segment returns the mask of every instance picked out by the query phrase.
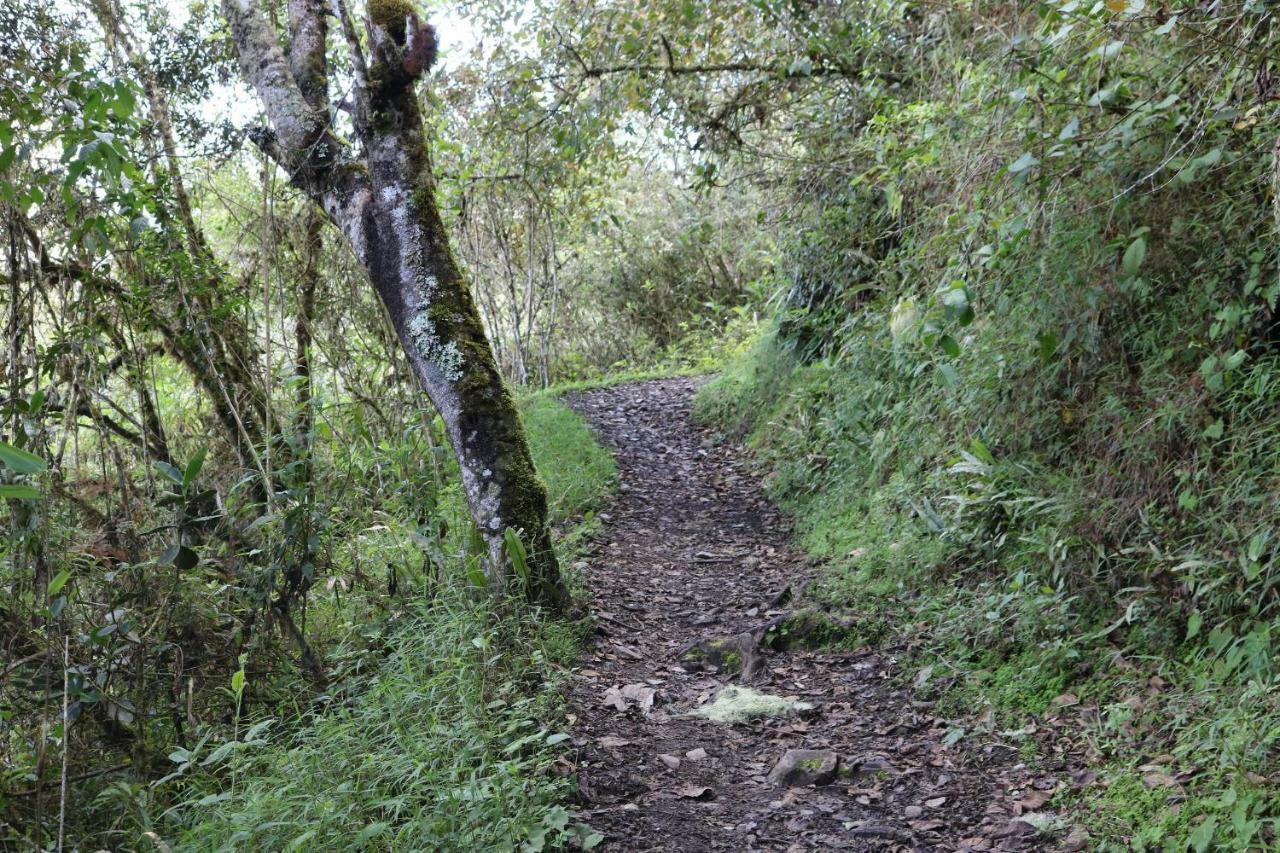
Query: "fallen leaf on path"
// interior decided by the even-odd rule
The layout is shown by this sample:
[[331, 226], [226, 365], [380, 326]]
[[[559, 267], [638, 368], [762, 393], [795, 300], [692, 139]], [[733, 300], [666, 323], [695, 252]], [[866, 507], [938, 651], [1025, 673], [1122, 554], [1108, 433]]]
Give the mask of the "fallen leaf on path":
[[602, 748], [611, 749], [619, 748], [630, 745], [633, 741], [614, 735], [608, 735], [599, 739], [598, 743]]
[[1051, 797], [1051, 793], [1036, 791], [1032, 791], [1023, 797], [1014, 804], [1015, 814], [1036, 811], [1045, 805]]
[[647, 714], [653, 705], [655, 692], [654, 688], [639, 684], [629, 684], [619, 688], [615, 686], [608, 689], [604, 695], [603, 702], [619, 711], [625, 711], [632, 706], [637, 707], [642, 713]]
[[681, 798], [700, 800], [707, 800], [714, 799], [715, 795], [713, 790], [706, 786], [689, 785], [681, 788], [676, 791], [677, 796]]
[[1165, 773], [1156, 772], [1146, 774], [1143, 778], [1143, 784], [1149, 790], [1159, 787], [1175, 787], [1179, 784], [1175, 778]]

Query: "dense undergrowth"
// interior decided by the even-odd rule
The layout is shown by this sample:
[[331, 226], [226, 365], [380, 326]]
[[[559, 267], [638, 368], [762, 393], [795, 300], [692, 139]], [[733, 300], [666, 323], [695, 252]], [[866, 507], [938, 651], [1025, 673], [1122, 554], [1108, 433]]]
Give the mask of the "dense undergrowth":
[[[589, 844], [593, 836], [561, 807], [570, 782], [553, 768], [560, 748], [564, 668], [578, 653], [576, 624], [546, 617], [514, 597], [499, 606], [475, 592], [475, 556], [462, 547], [469, 521], [451, 467], [445, 464], [429, 520], [413, 521], [413, 502], [422, 498], [411, 477], [342, 521], [356, 565], [333, 565], [326, 592], [311, 596], [306, 613], [308, 634], [327, 677], [323, 686], [307, 683], [302, 669], [282, 665], [278, 650], [261, 641], [247, 643], [238, 668], [220, 687], [202, 682], [196, 694], [202, 720], [186, 734], [152, 726], [168, 758], [155, 757], [147, 779], [116, 772], [71, 781], [65, 837], [76, 844], [115, 849], [431, 849], [544, 849], [574, 838]], [[596, 523], [592, 511], [613, 486], [615, 466], [579, 417], [550, 397], [529, 397], [522, 407], [534, 457], [547, 485], [561, 559], [568, 564]], [[52, 841], [54, 811], [31, 813], [32, 799], [21, 793], [5, 804], [22, 819], [3, 827], [2, 845], [39, 847]], [[383, 461], [404, 456], [430, 471], [430, 458], [410, 439], [401, 448], [385, 443], [376, 452]]]
[[[503, 608], [476, 597], [467, 575], [457, 563], [445, 565], [435, 583], [410, 593], [406, 607], [371, 625], [353, 625], [348, 641], [330, 655], [343, 675], [288, 734], [273, 733], [269, 718], [258, 712], [237, 724], [245, 732], [210, 774], [204, 763], [221, 745], [176, 754], [180, 772], [191, 768], [181, 801], [159, 821], [186, 849], [334, 849], [537, 850], [559, 846], [572, 837], [590, 846], [595, 837], [561, 806], [570, 781], [554, 769], [559, 743], [568, 738], [554, 728], [563, 713], [562, 680], [579, 647], [574, 625], [545, 618], [513, 598]], [[553, 518], [559, 522], [561, 559], [568, 562], [615, 477], [613, 462], [578, 416], [549, 397], [537, 397], [523, 406], [533, 454], [548, 486]], [[457, 495], [449, 508], [460, 521], [466, 514]]]
[[861, 612], [866, 638], [909, 635], [918, 687], [955, 711], [979, 710], [968, 724], [1034, 751], [1061, 749], [1100, 768], [1100, 782], [1057, 797], [1050, 807], [1076, 806], [1101, 849], [1241, 850], [1274, 846], [1280, 827], [1280, 678], [1273, 646], [1280, 625], [1277, 407], [1280, 379], [1274, 317], [1280, 287], [1275, 248], [1274, 132], [1257, 119], [1271, 108], [1271, 83], [1257, 78], [1251, 51], [1273, 38], [1272, 13], [1257, 4], [1205, 7], [1111, 3], [1000, 6], [919, 20], [937, 40], [922, 88], [851, 107], [852, 134], [831, 133], [809, 151], [828, 165], [799, 171], [794, 194], [801, 224], [784, 242], [775, 323], [700, 396], [700, 415], [747, 439], [767, 469], [772, 491], [795, 516], [805, 545], [829, 563], [818, 596]]
[[[817, 595], [834, 605], [860, 609], [867, 639], [910, 634], [926, 691], [937, 691], [954, 711], [990, 706], [998, 712], [991, 724], [1034, 745], [1024, 724], [1054, 709], [1069, 714], [1080, 729], [1076, 750], [1106, 764], [1109, 789], [1094, 789], [1091, 813], [1099, 836], [1146, 846], [1215, 838], [1235, 849], [1263, 840], [1262, 818], [1275, 819], [1275, 748], [1280, 722], [1270, 636], [1280, 625], [1264, 601], [1242, 596], [1246, 567], [1230, 561], [1210, 594], [1167, 593], [1179, 572], [1205, 571], [1213, 557], [1165, 553], [1150, 531], [1131, 529], [1118, 547], [1109, 548], [1094, 531], [1116, 523], [1115, 508], [1096, 493], [1100, 459], [1056, 465], [1044, 456], [1030, 424], [1000, 404], [1000, 385], [981, 376], [999, 362], [988, 352], [963, 361], [961, 382], [943, 386], [931, 367], [893, 344], [885, 317], [869, 310], [839, 358], [802, 364], [768, 335], [700, 397], [700, 414], [745, 437], [769, 469], [770, 489], [797, 518], [803, 545], [829, 562]], [[1195, 519], [1182, 547], [1215, 548], [1240, 522], [1218, 515]], [[1263, 485], [1251, 495], [1245, 469], [1215, 473], [1220, 488], [1239, 501], [1264, 499]], [[1174, 791], [1152, 772], [1178, 779]], [[1247, 557], [1249, 536], [1234, 545]], [[1159, 783], [1148, 791], [1144, 775]]]
[[[893, 344], [886, 315], [868, 307], [839, 356], [804, 364], [769, 333], [701, 393], [699, 415], [744, 438], [767, 469], [770, 491], [796, 518], [803, 546], [826, 560], [827, 569], [812, 594], [832, 606], [853, 610], [864, 642], [908, 637], [917, 685], [976, 728], [953, 737], [998, 735], [1033, 752], [1058, 748], [1099, 765], [1102, 779], [1078, 800], [1065, 793], [1051, 805], [1080, 808], [1098, 843], [1147, 849], [1245, 849], [1274, 841], [1280, 797], [1275, 781], [1280, 716], [1271, 636], [1280, 626], [1262, 583], [1250, 589], [1247, 578], [1267, 575], [1246, 563], [1257, 532], [1243, 525], [1242, 506], [1266, 506], [1266, 486], [1249, 476], [1258, 460], [1252, 455], [1189, 473], [1215, 492], [1215, 512], [1184, 516], [1176, 548], [1143, 524], [1157, 508], [1145, 504], [1114, 545], [1097, 532], [1118, 525], [1116, 505], [1097, 493], [1111, 461], [1087, 456], [1053, 460], [1025, 412], [1005, 404], [998, 356], [972, 348], [957, 366], [959, 382], [943, 384], [931, 363]], [[1057, 742], [1064, 731], [1033, 724], [1048, 715], [1063, 719], [1074, 733]], [[1262, 418], [1251, 425], [1255, 444], [1274, 428]], [[1019, 346], [988, 327], [984, 340]], [[1055, 433], [1057, 410], [1041, 415]]]

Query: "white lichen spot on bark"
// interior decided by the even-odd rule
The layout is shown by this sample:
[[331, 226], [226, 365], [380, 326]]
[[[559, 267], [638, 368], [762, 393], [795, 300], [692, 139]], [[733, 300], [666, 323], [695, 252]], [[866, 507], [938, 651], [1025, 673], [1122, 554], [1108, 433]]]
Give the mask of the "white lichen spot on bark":
[[458, 381], [463, 375], [463, 355], [455, 342], [442, 340], [429, 316], [428, 310], [439, 289], [439, 281], [426, 268], [427, 255], [421, 229], [410, 193], [404, 187], [388, 186], [380, 191], [381, 200], [390, 214], [400, 256], [400, 278], [405, 283], [406, 309], [412, 316], [407, 328], [407, 335], [414, 350], [425, 361], [435, 367], [448, 382]]
[[462, 378], [463, 357], [455, 342], [442, 343], [434, 328], [433, 324], [425, 313], [420, 313], [408, 324], [408, 331], [413, 347], [422, 358], [435, 366], [448, 381], [456, 381]]

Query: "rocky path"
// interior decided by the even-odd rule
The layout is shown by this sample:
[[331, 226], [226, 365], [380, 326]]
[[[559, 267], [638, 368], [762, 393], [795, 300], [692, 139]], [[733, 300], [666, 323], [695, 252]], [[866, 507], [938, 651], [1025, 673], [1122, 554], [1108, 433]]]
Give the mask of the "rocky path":
[[[757, 483], [735, 462], [734, 453], [693, 422], [689, 410], [697, 380], [674, 378], [573, 394], [567, 402], [586, 417], [617, 457], [622, 481], [617, 501], [605, 514], [606, 528], [582, 570], [589, 586], [597, 625], [591, 648], [574, 678], [571, 701], [582, 817], [606, 836], [605, 849], [632, 851], [973, 850], [1050, 849], [1055, 843], [1037, 831], [1037, 810], [1063, 780], [1034, 773], [1019, 763], [1017, 750], [993, 738], [947, 738], [956, 729], [903, 686], [890, 649], [759, 651], [749, 649], [767, 624], [788, 614], [787, 589], [796, 589], [812, 571], [789, 544], [785, 521], [765, 502]], [[687, 715], [717, 697], [723, 687], [744, 683], [763, 694], [794, 698], [813, 707], [735, 725]], [[769, 778], [779, 760], [791, 749], [818, 750], [787, 779]], [[701, 650], [737, 649], [718, 657], [684, 652], [701, 642]], [[707, 642], [738, 637], [726, 646]]]

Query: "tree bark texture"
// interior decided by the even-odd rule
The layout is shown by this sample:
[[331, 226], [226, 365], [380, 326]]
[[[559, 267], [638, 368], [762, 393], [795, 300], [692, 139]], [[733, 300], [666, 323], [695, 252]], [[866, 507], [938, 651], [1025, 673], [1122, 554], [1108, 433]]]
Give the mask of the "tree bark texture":
[[[272, 128], [256, 140], [320, 206], [342, 233], [375, 287], [418, 380], [441, 415], [458, 462], [470, 512], [488, 547], [487, 574], [494, 591], [506, 586], [510, 569], [504, 546], [506, 530], [516, 529], [529, 554], [530, 577], [525, 594], [535, 602], [558, 608], [567, 602], [548, 532], [546, 492], [536, 474], [519, 414], [498, 370], [469, 288], [454, 258], [440, 215], [415, 82], [435, 59], [436, 35], [406, 0], [369, 0], [366, 57], [342, 0], [326, 10], [320, 0], [288, 0], [290, 45], [287, 57], [258, 0], [222, 0], [243, 74], [263, 103]], [[337, 18], [351, 54], [356, 83], [352, 108], [356, 134], [353, 146], [333, 132], [325, 64], [328, 13]]]

